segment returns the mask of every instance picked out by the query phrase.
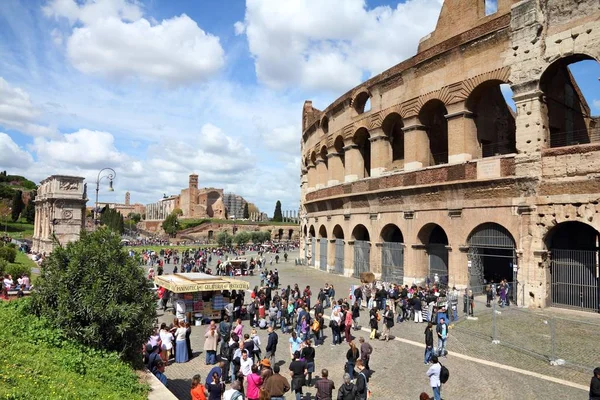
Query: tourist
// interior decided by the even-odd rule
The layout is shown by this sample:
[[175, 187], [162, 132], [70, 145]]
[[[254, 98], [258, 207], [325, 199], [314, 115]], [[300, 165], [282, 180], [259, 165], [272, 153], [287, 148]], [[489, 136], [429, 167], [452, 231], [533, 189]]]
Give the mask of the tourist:
[[208, 392], [207, 392], [205, 387], [201, 384], [201, 375], [197, 374], [193, 376], [192, 381], [191, 388], [191, 392], [190, 392], [192, 400], [207, 400], [206, 396]]
[[316, 353], [315, 349], [311, 345], [311, 340], [307, 339], [304, 344], [304, 346], [301, 351], [301, 359], [304, 359], [307, 365], [307, 385], [311, 387], [312, 381], [312, 374], [315, 370], [315, 357]]
[[430, 381], [430, 385], [432, 388], [435, 400], [441, 400], [441, 382], [440, 380], [441, 366], [436, 355], [432, 355], [431, 360], [432, 364], [429, 368], [426, 374]]
[[289, 391], [291, 387], [288, 380], [284, 376], [280, 375], [280, 367], [276, 364], [273, 368], [273, 375], [269, 379], [264, 382], [263, 387], [270, 395], [270, 400], [284, 400], [285, 393]]
[[248, 351], [244, 349], [243, 351], [242, 349], [242, 356], [240, 360], [240, 371], [244, 378], [248, 377], [252, 372], [252, 368], [253, 362], [252, 358], [248, 355]]
[[349, 375], [352, 380], [354, 376], [354, 370], [356, 363], [360, 356], [359, 350], [356, 347], [353, 341], [349, 341], [349, 348], [346, 354], [346, 366], [345, 370]]
[[300, 400], [302, 396], [303, 391], [303, 387], [305, 384], [305, 377], [307, 373], [307, 362], [300, 359], [300, 351], [295, 351], [293, 354], [293, 359], [289, 366], [290, 373], [292, 378], [291, 381], [291, 388], [295, 394], [296, 400]]
[[278, 341], [278, 336], [276, 332], [275, 333], [273, 327], [269, 327], [268, 330], [268, 338], [265, 357], [270, 360], [274, 362], [277, 360], [275, 358], [276, 354], [277, 347]]
[[352, 312], [346, 308], [344, 308], [345, 313], [344, 314], [344, 328], [345, 338], [346, 342], [350, 342], [352, 339], [352, 337], [350, 333], [350, 330], [354, 322]]
[[333, 392], [335, 388], [335, 384], [332, 380], [328, 379], [328, 369], [322, 369], [321, 374], [321, 378], [314, 384], [317, 389], [316, 398], [318, 400], [332, 400]]
[[589, 394], [589, 400], [600, 400], [600, 367], [598, 367], [594, 369], [593, 373], [593, 377], [591, 378]]
[[180, 363], [184, 363], [188, 361], [189, 357], [188, 349], [186, 340], [187, 330], [185, 323], [181, 323], [174, 333], [176, 346], [175, 357], [175, 362]]
[[165, 370], [165, 364], [162, 360], [158, 360], [156, 364], [156, 368], [154, 369], [153, 373], [160, 381], [164, 386], [168, 387], [168, 381], [166, 375], [164, 374]]
[[236, 323], [236, 325], [233, 331], [239, 338], [241, 338], [243, 337], [242, 333], [243, 329], [243, 325], [241, 319], [239, 318], [237, 318]]
[[261, 377], [259, 373], [259, 369], [257, 365], [251, 365], [251, 372], [246, 378], [247, 384], [247, 388], [246, 393], [248, 400], [258, 400], [259, 396], [260, 388], [263, 382]]
[[369, 322], [371, 330], [370, 337], [370, 339], [375, 339], [377, 335], [378, 326], [378, 322], [380, 319], [379, 313], [377, 311], [376, 305], [374, 305], [371, 309], [369, 313]]
[[352, 322], [353, 330], [356, 330], [355, 331], [360, 329], [359, 325], [360, 311], [360, 302], [355, 302], [352, 306], [351, 310], [352, 318]]
[[364, 337], [360, 337], [359, 339], [360, 347], [360, 360], [363, 364], [366, 369], [370, 369], [369, 364], [370, 358], [372, 354], [373, 350], [372, 346], [367, 342], [365, 341]]
[[230, 389], [226, 390], [223, 394], [223, 400], [243, 400], [244, 396], [242, 392], [242, 386], [239, 380], [234, 380], [231, 384]]
[[256, 329], [252, 329], [250, 337], [254, 344], [254, 347], [253, 352], [251, 355], [253, 360], [255, 359], [260, 361], [262, 352], [260, 347], [261, 345], [260, 337], [258, 335]]
[[224, 361], [220, 361], [217, 365], [212, 368], [207, 375], [205, 383], [207, 388], [208, 388], [211, 383], [214, 379], [215, 374], [217, 377], [217, 382], [219, 382], [227, 375], [224, 375], [224, 371], [225, 363]]
[[469, 303], [470, 305], [469, 310], [469, 314], [472, 318], [474, 315], [474, 295], [472, 290], [469, 290], [468, 293]]
[[260, 375], [264, 384], [273, 374], [273, 370], [271, 367], [271, 363], [269, 359], [266, 358], [260, 361]]
[[356, 366], [358, 371], [358, 375], [356, 381], [356, 391], [357, 393], [356, 400], [367, 400], [369, 396], [368, 382], [369, 374], [368, 368], [366, 368], [363, 364], [362, 360], [358, 360]]
[[390, 331], [390, 330], [394, 325], [394, 316], [393, 312], [390, 308], [390, 305], [386, 305], [385, 310], [383, 314], [383, 332], [381, 336], [381, 340], [389, 341]]
[[244, 350], [246, 350], [248, 354], [249, 358], [253, 360], [253, 355], [256, 348], [255, 342], [254, 341], [250, 336], [249, 334], [244, 334], [244, 340], [243, 342], [244, 346]]
[[300, 346], [301, 348], [302, 341], [297, 335], [295, 331], [292, 331], [292, 336], [289, 340], [289, 344], [290, 356], [293, 359], [295, 352], [300, 351]]
[[214, 365], [216, 362], [216, 353], [218, 341], [218, 335], [216, 331], [216, 324], [212, 320], [205, 334], [204, 350], [206, 354], [205, 363], [207, 365]]
[[334, 345], [341, 344], [340, 325], [341, 321], [341, 317], [340, 312], [337, 306], [333, 308], [332, 313], [330, 319], [330, 325], [332, 332], [332, 344]]
[[154, 372], [154, 368], [155, 369], [158, 362], [159, 361], [161, 361], [160, 349], [161, 348], [157, 345], [152, 346], [151, 344], [147, 344], [146, 350], [148, 354], [145, 365], [150, 372]]
[[440, 356], [444, 356], [444, 353], [446, 349], [446, 343], [448, 331], [448, 326], [444, 318], [440, 318], [439, 322], [436, 327], [436, 330], [438, 338], [438, 353]]
[[316, 347], [317, 347], [322, 344], [323, 344], [325, 322], [322, 313], [320, 313], [315, 317], [315, 321], [319, 323], [318, 324], [319, 329], [316, 333], [315, 338], [315, 343]]
[[173, 350], [173, 343], [174, 338], [172, 333], [167, 329], [166, 323], [162, 323], [161, 328], [159, 334], [161, 342], [161, 357], [164, 362], [168, 364], [169, 356]]
[[413, 295], [412, 300], [412, 304], [414, 315], [414, 322], [417, 323], [423, 323], [421, 298], [417, 295]]
[[424, 357], [424, 364], [428, 364], [433, 353], [433, 326], [431, 322], [429, 322], [424, 332], [425, 336], [425, 345], [426, 345]]
[[351, 376], [346, 372], [343, 377], [344, 383], [339, 387], [338, 393], [337, 400], [355, 400], [357, 397], [357, 391], [355, 385], [351, 381]]

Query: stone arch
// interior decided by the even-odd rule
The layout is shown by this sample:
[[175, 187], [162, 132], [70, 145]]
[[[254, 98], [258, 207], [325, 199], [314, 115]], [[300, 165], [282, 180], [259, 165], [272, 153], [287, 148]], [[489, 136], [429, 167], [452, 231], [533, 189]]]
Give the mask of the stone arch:
[[404, 242], [404, 238], [402, 233], [400, 229], [397, 225], [391, 223], [384, 226], [381, 231], [380, 236], [380, 240], [383, 242], [395, 242], [400, 243]]
[[313, 268], [316, 264], [316, 247], [317, 249], [315, 229], [314, 225], [311, 225], [309, 229], [309, 235], [307, 243], [308, 251], [307, 250], [308, 265], [313, 266]]
[[363, 127], [358, 129], [355, 133], [353, 137], [353, 142], [357, 147], [360, 154], [360, 160], [355, 160], [359, 165], [356, 170], [359, 171], [358, 177], [359, 179], [371, 176], [370, 175], [371, 163], [371, 143], [369, 139], [370, 137], [369, 131]]
[[332, 231], [332, 234], [335, 239], [344, 239], [344, 232], [342, 227], [338, 224], [336, 225], [335, 225]]
[[342, 135], [338, 135], [335, 139], [333, 143], [333, 148], [336, 153], [338, 153], [343, 166], [345, 167], [345, 162], [344, 145], [345, 145], [343, 136]]
[[448, 249], [449, 241], [445, 230], [440, 225], [433, 223], [428, 223], [421, 228], [417, 236], [425, 251], [426, 257], [422, 258], [425, 264], [420, 267], [427, 271], [427, 275], [431, 283], [438, 281], [443, 284], [448, 284]]
[[596, 120], [592, 117], [590, 108], [569, 68], [570, 65], [584, 61], [594, 61], [598, 63], [597, 59], [589, 55], [581, 53], [576, 53], [556, 60], [549, 65], [542, 74], [539, 81], [539, 89], [543, 92], [547, 110], [550, 147], [559, 147], [589, 143], [600, 140], [597, 130]]
[[303, 232], [304, 232], [304, 236], [307, 237], [307, 232], [308, 234], [307, 229], [307, 225], [304, 225]]
[[597, 229], [586, 223], [578, 221], [568, 221], [557, 224], [546, 233], [544, 243], [550, 254], [550, 269], [551, 301], [553, 305], [561, 307], [575, 307], [587, 310], [596, 311], [600, 310], [599, 278], [595, 274], [599, 267], [598, 262], [600, 255], [600, 234]]
[[345, 266], [345, 249], [346, 244], [344, 238], [344, 232], [342, 227], [338, 224], [334, 226], [332, 232], [332, 236], [334, 240], [333, 246], [334, 246], [333, 252], [334, 260], [334, 267], [332, 272], [339, 274], [343, 274]]
[[504, 82], [500, 80], [488, 80], [481, 83], [470, 92], [465, 104], [467, 109], [471, 114], [465, 117], [473, 118], [477, 134], [478, 148], [480, 153], [476, 156], [487, 157], [516, 152], [516, 131], [515, 114], [506, 102], [502, 94], [500, 86]]
[[323, 133], [327, 134], [329, 131], [329, 119], [326, 115], [321, 119], [320, 123], [320, 126], [323, 131]]
[[353, 240], [366, 241], [370, 241], [370, 234], [368, 228], [361, 224], [358, 224], [353, 228], [352, 233], [352, 238]]
[[328, 242], [327, 229], [325, 225], [321, 225], [319, 229], [319, 268], [324, 271], [328, 270], [327, 269], [328, 263]]
[[357, 224], [352, 231], [352, 239], [354, 240], [353, 249], [354, 256], [353, 265], [353, 276], [359, 278], [361, 273], [370, 272], [370, 234], [368, 229], [363, 224]]
[[311, 165], [316, 166], [317, 159], [317, 155], [316, 151], [312, 151], [311, 156], [310, 154], [310, 159]]
[[426, 128], [429, 140], [429, 165], [433, 165], [444, 164], [448, 162], [448, 124], [446, 119], [447, 111], [446, 107], [443, 101], [438, 99], [431, 99], [424, 104], [419, 111], [418, 117], [421, 124]]
[[288, 232], [288, 240], [292, 240], [294, 231], [293, 229], [289, 229]]
[[404, 274], [404, 240], [403, 235], [399, 227], [392, 223], [384, 226], [380, 233], [381, 247], [381, 258], [382, 280], [386, 282], [390, 282], [399, 284], [403, 284]]
[[327, 230], [325, 226], [326, 225], [321, 225], [319, 229], [319, 238], [325, 238], [325, 240], [328, 236], [327, 235]]
[[362, 114], [365, 112], [370, 111], [370, 103], [371, 95], [368, 91], [363, 89], [364, 90], [360, 91], [354, 96], [351, 104], [357, 114]]
[[309, 236], [312, 238], [316, 237], [315, 233], [315, 229], [313, 225], [311, 225], [309, 229]]
[[402, 118], [400, 114], [395, 112], [392, 112], [383, 119], [382, 126], [383, 133], [388, 137], [392, 156], [391, 160], [392, 166], [402, 167], [404, 162], [404, 132], [403, 130], [404, 126]]

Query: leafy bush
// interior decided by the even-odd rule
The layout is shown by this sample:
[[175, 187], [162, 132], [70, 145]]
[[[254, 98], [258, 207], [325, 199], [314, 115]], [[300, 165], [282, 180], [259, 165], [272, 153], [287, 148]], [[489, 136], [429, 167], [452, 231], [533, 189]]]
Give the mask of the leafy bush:
[[7, 272], [7, 270], [10, 264], [9, 262], [1, 258], [0, 259], [0, 276], [4, 276]]
[[16, 258], [16, 249], [8, 246], [3, 246], [1, 247], [0, 248], [0, 259], [4, 259], [10, 263], [14, 263]]
[[25, 274], [28, 276], [31, 276], [31, 267], [28, 265], [17, 263], [13, 263], [15, 264], [9, 264], [6, 268], [4, 273], [9, 274], [16, 280], [16, 278]]
[[132, 362], [139, 362], [139, 350], [152, 331], [155, 314], [155, 302], [153, 293], [147, 290], [144, 272], [126, 252], [120, 243], [120, 237], [106, 229], [100, 229], [92, 233], [83, 233], [80, 240], [55, 249], [43, 264], [42, 273], [37, 283], [37, 290], [33, 296], [33, 304], [36, 314], [47, 318], [51, 323], [67, 332], [81, 344], [102, 350], [117, 351], [123, 359]]
[[3, 328], [2, 357], [0, 364], [0, 399], [45, 399], [52, 398], [75, 399], [128, 399], [139, 400], [147, 398], [147, 387], [139, 383], [137, 376], [131, 368], [121, 361], [116, 353], [96, 350], [78, 344], [69, 339], [67, 334], [55, 328], [46, 320], [31, 315], [30, 299], [0, 303], [0, 324]]

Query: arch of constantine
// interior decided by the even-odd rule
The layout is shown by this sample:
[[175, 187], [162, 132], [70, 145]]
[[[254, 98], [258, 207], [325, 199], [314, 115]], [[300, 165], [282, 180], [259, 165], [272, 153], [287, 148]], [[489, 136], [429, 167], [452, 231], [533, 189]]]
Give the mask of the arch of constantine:
[[[508, 279], [519, 305], [542, 307], [550, 305], [599, 310], [598, 259], [600, 220], [600, 128], [568, 66], [576, 62], [600, 59], [600, 3], [596, 0], [498, 0], [495, 13], [486, 12], [486, 0], [445, 0], [435, 31], [421, 40], [416, 55], [347, 92], [322, 111], [305, 101], [302, 118], [302, 164], [301, 193], [303, 253], [309, 265], [334, 273], [357, 276], [364, 271], [371, 271], [383, 280], [407, 284], [437, 279], [452, 286], [480, 290], [484, 282]], [[516, 110], [506, 104], [503, 93], [511, 90]]]

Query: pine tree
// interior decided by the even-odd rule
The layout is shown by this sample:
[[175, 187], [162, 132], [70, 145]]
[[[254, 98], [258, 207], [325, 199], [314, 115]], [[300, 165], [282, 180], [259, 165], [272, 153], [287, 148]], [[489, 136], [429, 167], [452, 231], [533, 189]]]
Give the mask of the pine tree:
[[283, 220], [282, 212], [281, 207], [281, 202], [278, 200], [275, 207], [273, 219], [274, 222], [282, 222]]
[[13, 197], [12, 205], [11, 218], [13, 222], [16, 222], [19, 218], [24, 208], [24, 203], [22, 199], [22, 191], [17, 190], [19, 191], [16, 191]]
[[30, 224], [34, 223], [35, 219], [35, 206], [34, 202], [36, 195], [37, 195], [35, 190], [30, 193], [32, 194], [31, 195], [29, 201], [26, 207], [24, 212], [24, 216], [29, 224]]
[[244, 206], [243, 217], [244, 219], [248, 219], [249, 217], [249, 207], [247, 201]]

